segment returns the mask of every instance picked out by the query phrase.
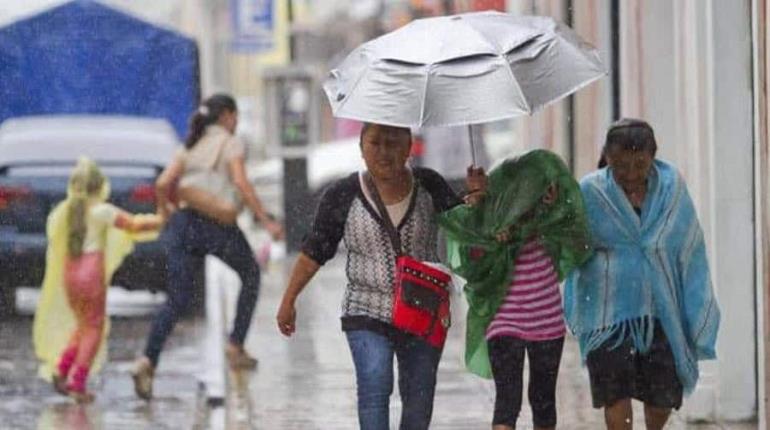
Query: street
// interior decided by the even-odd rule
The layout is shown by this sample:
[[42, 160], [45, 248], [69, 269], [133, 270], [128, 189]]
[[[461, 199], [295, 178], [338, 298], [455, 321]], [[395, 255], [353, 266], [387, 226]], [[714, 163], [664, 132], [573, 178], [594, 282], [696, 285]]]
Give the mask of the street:
[[[265, 277], [257, 312], [247, 343], [247, 349], [260, 359], [257, 372], [237, 375], [230, 373], [231, 393], [228, 399], [232, 429], [357, 429], [354, 368], [347, 344], [339, 322], [339, 307], [345, 285], [343, 252], [321, 269], [298, 302], [298, 327], [294, 336], [287, 340], [277, 330], [274, 319], [290, 265], [283, 261], [273, 265], [269, 274]], [[462, 364], [464, 305], [462, 296], [454, 296], [453, 324], [440, 366], [431, 428], [436, 430], [485, 429], [490, 427], [494, 400], [494, 387], [491, 381], [483, 380], [467, 372]], [[558, 385], [559, 428], [574, 430], [603, 429], [603, 413], [591, 407], [587, 371], [581, 366], [577, 344], [570, 337], [565, 346]], [[742, 430], [757, 429], [756, 424], [686, 424], [680, 413], [674, 413], [666, 429], [715, 430], [719, 429]], [[391, 428], [397, 428], [400, 406], [396, 386], [391, 401]], [[531, 429], [531, 414], [525, 399], [517, 429]], [[635, 428], [645, 428], [640, 404], [634, 404]], [[230, 310], [237, 292], [237, 288], [225, 288]]]
[[[357, 428], [354, 370], [345, 338], [339, 326], [339, 305], [345, 284], [343, 256], [338, 256], [320, 271], [298, 303], [298, 331], [290, 340], [282, 337], [275, 326], [274, 317], [291, 261], [287, 259], [273, 261], [264, 276], [261, 297], [245, 348], [260, 360], [255, 372], [226, 372], [223, 360], [210, 360], [205, 341], [206, 325], [213, 323], [202, 318], [184, 319], [176, 328], [162, 357], [155, 381], [155, 399], [147, 403], [135, 397], [129, 374], [131, 362], [144, 345], [151, 316], [114, 318], [110, 342], [110, 362], [93, 383], [97, 400], [93, 405], [79, 406], [55, 393], [49, 385], [36, 377], [37, 369], [31, 346], [31, 317], [18, 317], [3, 323], [0, 330], [0, 414], [3, 418], [2, 429], [74, 430], [79, 429], [251, 429], [270, 430], [319, 429], [352, 430]], [[453, 326], [440, 365], [432, 425], [435, 430], [489, 429], [494, 401], [493, 384], [465, 371], [462, 364], [464, 306], [462, 296], [454, 296]], [[559, 429], [586, 430], [603, 428], [603, 413], [592, 408], [586, 370], [580, 366], [576, 342], [570, 338], [565, 346], [558, 386]], [[236, 276], [221, 264], [211, 264], [213, 273], [208, 287], [220, 295], [225, 304], [225, 324], [229, 323], [238, 289]], [[227, 392], [224, 407], [206, 402], [206, 392], [199, 382], [201, 375], [212, 370], [227, 373]], [[674, 413], [666, 429], [674, 430], [748, 430], [757, 428], [755, 424], [685, 424], [680, 413]], [[396, 428], [401, 408], [396, 389], [391, 402], [391, 428]], [[518, 429], [531, 429], [531, 414], [525, 400], [519, 421]], [[645, 428], [640, 407], [635, 403], [635, 428]], [[208, 369], [212, 365], [223, 367], [219, 369]]]
[[150, 404], [135, 397], [129, 371], [136, 355], [143, 347], [150, 321], [147, 316], [128, 318], [113, 318], [109, 352], [110, 361], [92, 383], [97, 399], [93, 405], [80, 406], [56, 393], [49, 384], [37, 377], [37, 365], [32, 348], [31, 337], [32, 317], [19, 317], [5, 321], [0, 326], [0, 428], [9, 430], [34, 429], [67, 430], [138, 429], [192, 429], [205, 420], [206, 409], [199, 402], [205, 400], [199, 390], [196, 374], [199, 369], [200, 337], [203, 319], [189, 319], [179, 323], [161, 361], [155, 384], [155, 397]]

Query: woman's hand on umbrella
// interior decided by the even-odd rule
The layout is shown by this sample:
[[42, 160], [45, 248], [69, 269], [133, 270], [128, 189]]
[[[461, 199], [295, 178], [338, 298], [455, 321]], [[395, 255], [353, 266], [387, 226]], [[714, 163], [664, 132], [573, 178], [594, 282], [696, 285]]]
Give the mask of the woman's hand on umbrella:
[[285, 336], [289, 337], [295, 332], [296, 328], [295, 321], [296, 323], [296, 311], [294, 303], [284, 301], [279, 308], [276, 318], [279, 331]]
[[479, 203], [485, 197], [488, 183], [487, 175], [482, 167], [469, 166], [467, 170], [466, 183], [466, 187], [469, 193], [463, 198], [466, 204], [473, 206]]

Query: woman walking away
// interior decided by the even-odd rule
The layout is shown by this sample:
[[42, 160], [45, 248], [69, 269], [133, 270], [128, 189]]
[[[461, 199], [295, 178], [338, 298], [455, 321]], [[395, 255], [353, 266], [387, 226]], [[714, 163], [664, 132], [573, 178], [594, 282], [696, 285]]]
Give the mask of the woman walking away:
[[109, 183], [96, 164], [83, 157], [78, 163], [70, 177], [66, 199], [55, 208], [49, 216], [47, 225], [48, 247], [44, 282], [34, 321], [33, 337], [36, 354], [41, 362], [40, 376], [51, 381], [58, 392], [69, 395], [79, 402], [91, 402], [94, 396], [87, 391], [87, 377], [98, 370], [106, 358], [105, 340], [109, 330], [109, 323], [106, 319], [105, 301], [108, 283], [125, 256], [131, 252], [134, 239], [149, 239], [156, 236], [163, 219], [157, 215], [131, 215], [106, 202], [109, 194]]
[[[359, 426], [363, 430], [389, 430], [389, 401], [394, 385], [393, 360], [398, 360], [398, 383], [403, 406], [399, 429], [404, 430], [427, 430], [431, 421], [437, 369], [444, 342], [433, 342], [432, 334], [439, 328], [445, 335], [449, 321], [434, 319], [430, 329], [417, 335], [399, 327], [394, 312], [404, 294], [396, 296], [395, 275], [402, 259], [397, 260], [398, 255], [406, 255], [427, 263], [438, 262], [438, 228], [434, 215], [461, 203], [444, 179], [433, 170], [408, 167], [407, 162], [411, 147], [410, 129], [366, 123], [361, 133], [360, 148], [368, 171], [354, 173], [332, 185], [321, 198], [311, 231], [296, 262], [277, 315], [278, 330], [289, 337], [296, 331], [295, 301], [323, 264], [334, 256], [341, 240], [347, 247], [347, 282], [341, 320], [356, 370]], [[424, 292], [424, 303], [436, 303], [436, 315], [443, 309], [448, 312], [448, 293], [444, 284], [428, 291], [414, 282], [414, 290]], [[483, 192], [485, 177], [477, 171], [469, 182], [469, 188]], [[443, 292], [446, 300], [436, 298], [435, 291]]]
[[581, 188], [586, 204], [589, 224], [596, 253], [586, 264], [572, 274], [565, 287], [565, 311], [569, 327], [579, 340], [582, 355], [587, 364], [594, 408], [604, 408], [607, 429], [632, 429], [632, 397], [643, 402], [647, 430], [663, 429], [672, 408], [677, 409], [681, 406], [683, 393], [691, 393], [698, 379], [698, 360], [715, 359], [715, 345], [720, 315], [712, 289], [703, 234], [684, 180], [671, 164], [655, 159], [657, 145], [652, 127], [642, 120], [622, 119], [608, 129], [600, 169], [582, 178]]
[[[235, 319], [226, 349], [226, 355], [232, 368], [249, 369], [256, 367], [256, 360], [248, 355], [242, 347], [250, 326], [260, 283], [260, 272], [251, 248], [235, 221], [243, 204], [275, 239], [282, 237], [282, 227], [269, 217], [247, 178], [244, 165], [244, 144], [233, 135], [238, 122], [236, 101], [229, 95], [219, 94], [209, 97], [192, 116], [186, 146], [160, 175], [156, 183], [159, 209], [170, 214], [168, 225], [163, 234], [168, 248], [168, 299], [154, 320], [143, 356], [138, 359], [132, 372], [137, 396], [146, 399], [151, 399], [153, 377], [163, 345], [191, 298], [193, 277], [207, 254], [216, 256], [238, 273], [242, 285], [237, 304]], [[170, 199], [174, 183], [179, 183], [175, 200]]]
[[440, 223], [448, 238], [450, 265], [468, 281], [465, 291], [469, 304], [466, 339], [466, 364], [471, 371], [483, 377], [494, 377], [496, 391], [493, 430], [515, 430], [522, 402], [524, 354], [529, 360], [530, 377], [528, 390], [535, 430], [555, 429], [557, 419], [555, 392], [564, 339], [565, 329], [559, 283], [572, 269], [586, 260], [591, 254], [588, 244], [588, 231], [583, 204], [578, 185], [561, 159], [550, 151], [536, 150], [505, 162], [490, 173], [487, 194], [481, 203], [473, 207], [459, 207], [440, 216]]

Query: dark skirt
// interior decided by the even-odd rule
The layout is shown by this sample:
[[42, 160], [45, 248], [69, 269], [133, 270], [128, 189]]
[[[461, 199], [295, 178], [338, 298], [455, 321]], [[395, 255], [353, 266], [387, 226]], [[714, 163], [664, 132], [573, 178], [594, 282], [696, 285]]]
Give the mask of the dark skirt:
[[649, 351], [642, 354], [635, 349], [632, 338], [628, 337], [616, 347], [617, 337], [611, 338], [598, 348], [588, 354], [587, 359], [593, 403], [594, 408], [610, 407], [617, 401], [631, 397], [654, 407], [680, 409], [682, 402], [683, 388], [677, 374], [675, 362], [672, 351], [658, 320], [655, 320], [654, 336]]

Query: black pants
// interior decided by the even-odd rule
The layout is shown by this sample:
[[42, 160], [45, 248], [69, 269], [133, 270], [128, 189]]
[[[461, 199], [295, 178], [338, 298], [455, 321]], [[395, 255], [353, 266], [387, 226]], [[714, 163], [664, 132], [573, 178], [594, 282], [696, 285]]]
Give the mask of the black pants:
[[535, 427], [554, 427], [557, 420], [555, 393], [559, 367], [565, 338], [543, 341], [529, 341], [507, 336], [497, 336], [488, 341], [490, 360], [496, 388], [496, 395], [493, 425], [505, 425], [515, 428], [517, 419], [521, 409], [523, 385], [523, 370], [525, 350], [529, 361], [530, 376], [528, 392]]
[[155, 367], [164, 344], [182, 313], [189, 305], [192, 292], [191, 288], [196, 266], [204, 263], [203, 257], [210, 254], [218, 257], [236, 272], [240, 278], [242, 284], [237, 303], [235, 319], [230, 337], [231, 342], [239, 345], [243, 344], [251, 322], [257, 300], [260, 283], [260, 272], [252, 251], [241, 230], [236, 226], [227, 226], [216, 223], [190, 210], [180, 210], [171, 217], [164, 233], [168, 249], [168, 284], [167, 289], [168, 299], [154, 320], [145, 351], [146, 355]]

